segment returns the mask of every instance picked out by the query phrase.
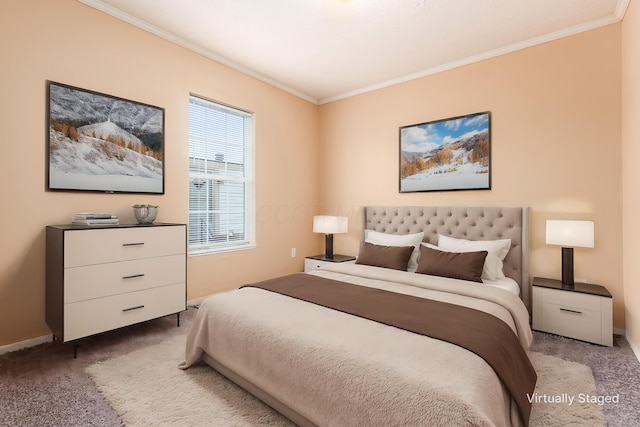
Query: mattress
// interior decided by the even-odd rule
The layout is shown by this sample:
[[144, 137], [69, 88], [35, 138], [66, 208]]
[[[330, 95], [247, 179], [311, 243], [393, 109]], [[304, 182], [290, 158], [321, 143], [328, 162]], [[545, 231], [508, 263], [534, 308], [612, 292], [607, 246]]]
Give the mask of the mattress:
[[512, 293], [517, 296], [521, 295], [520, 294], [520, 289], [517, 283], [513, 279], [509, 278], [506, 278], [498, 280], [491, 280], [483, 279], [483, 283], [484, 285], [493, 287], [507, 291]]
[[[264, 290], [253, 288], [244, 288], [208, 297], [201, 305], [188, 336], [183, 369], [203, 360], [232, 377], [299, 424], [330, 426], [369, 425], [446, 425], [459, 424], [508, 426], [523, 424], [515, 403], [493, 369], [481, 357], [456, 345]], [[465, 306], [489, 313], [500, 319], [512, 329], [524, 349], [528, 348], [532, 339], [526, 307], [517, 295], [495, 286], [361, 265], [344, 263], [308, 273], [331, 279]]]

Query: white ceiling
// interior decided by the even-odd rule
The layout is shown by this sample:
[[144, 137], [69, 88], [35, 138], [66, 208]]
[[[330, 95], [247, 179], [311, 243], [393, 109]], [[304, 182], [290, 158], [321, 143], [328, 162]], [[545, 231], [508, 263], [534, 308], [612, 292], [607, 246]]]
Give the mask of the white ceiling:
[[622, 20], [630, 0], [134, 0], [78, 0], [86, 4], [310, 101], [321, 104], [449, 69]]

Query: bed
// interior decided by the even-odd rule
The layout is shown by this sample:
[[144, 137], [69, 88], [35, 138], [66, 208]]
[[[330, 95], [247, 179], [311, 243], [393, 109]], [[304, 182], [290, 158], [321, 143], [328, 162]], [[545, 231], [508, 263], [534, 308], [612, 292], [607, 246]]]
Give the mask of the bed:
[[[525, 399], [533, 393], [536, 377], [525, 351], [533, 340], [529, 324], [528, 207], [395, 207], [373, 206], [364, 208], [364, 235], [361, 250], [356, 263], [337, 263], [311, 272], [289, 275], [208, 297], [201, 305], [187, 337], [184, 369], [202, 360], [300, 426], [357, 426], [456, 425], [499, 426], [527, 425], [530, 408]], [[493, 250], [498, 241], [504, 248], [504, 256]], [[467, 315], [479, 316], [480, 320], [465, 320]], [[449, 329], [430, 330], [440, 324]], [[462, 270], [464, 280], [454, 277]], [[502, 257], [496, 268], [495, 256]]]

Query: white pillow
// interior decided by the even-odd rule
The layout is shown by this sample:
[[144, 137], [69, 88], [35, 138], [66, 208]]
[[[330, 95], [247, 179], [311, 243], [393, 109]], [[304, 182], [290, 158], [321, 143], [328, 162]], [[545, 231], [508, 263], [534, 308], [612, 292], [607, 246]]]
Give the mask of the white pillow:
[[498, 280], [506, 278], [503, 271], [503, 261], [507, 254], [511, 246], [511, 239], [493, 240], [482, 240], [474, 241], [463, 239], [458, 239], [438, 234], [438, 247], [450, 251], [463, 252], [484, 251], [488, 251], [482, 275], [482, 279], [493, 280]]
[[424, 236], [423, 232], [411, 234], [389, 234], [366, 229], [365, 232], [365, 242], [385, 246], [414, 246], [414, 250], [409, 260], [407, 271], [414, 272], [417, 270], [418, 263], [419, 249], [420, 244]]

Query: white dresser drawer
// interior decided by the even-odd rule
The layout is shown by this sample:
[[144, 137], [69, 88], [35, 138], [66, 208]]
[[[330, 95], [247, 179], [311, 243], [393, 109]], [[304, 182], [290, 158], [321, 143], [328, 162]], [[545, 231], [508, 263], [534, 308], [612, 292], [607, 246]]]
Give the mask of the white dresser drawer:
[[185, 268], [185, 254], [148, 258], [126, 261], [69, 268], [65, 269], [64, 286], [64, 302], [68, 303], [81, 301], [156, 287], [185, 282], [186, 273]]
[[185, 226], [159, 226], [155, 227], [111, 228], [90, 230], [70, 231], [66, 233], [64, 249], [64, 264], [66, 268], [80, 266], [154, 257], [185, 253]]
[[600, 342], [602, 335], [602, 312], [596, 311], [547, 303], [543, 303], [542, 317], [543, 329], [548, 332], [570, 337], [591, 342]]
[[185, 299], [186, 285], [183, 283], [167, 286], [74, 303], [64, 305], [64, 342], [148, 320], [185, 310]]

